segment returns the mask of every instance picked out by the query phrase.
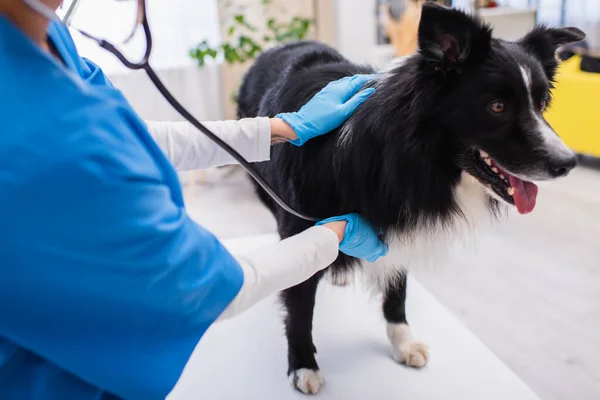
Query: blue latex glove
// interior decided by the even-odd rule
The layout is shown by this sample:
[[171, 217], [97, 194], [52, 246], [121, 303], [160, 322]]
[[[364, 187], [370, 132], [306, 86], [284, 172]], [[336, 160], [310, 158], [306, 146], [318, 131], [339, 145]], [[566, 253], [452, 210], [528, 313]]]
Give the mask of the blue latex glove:
[[384, 256], [388, 253], [388, 247], [379, 238], [377, 234], [370, 224], [357, 214], [354, 213], [330, 218], [318, 222], [316, 225], [322, 225], [329, 222], [345, 220], [347, 223], [344, 233], [344, 237], [339, 247], [340, 251], [350, 256], [363, 259], [372, 262], [376, 261], [379, 257]]
[[291, 113], [282, 113], [275, 116], [281, 118], [292, 127], [298, 136], [296, 140], [289, 142], [299, 147], [310, 139], [330, 132], [340, 126], [376, 89], [368, 88], [357, 93], [363, 85], [374, 77], [374, 75], [356, 75], [331, 82], [317, 94], [297, 112]]

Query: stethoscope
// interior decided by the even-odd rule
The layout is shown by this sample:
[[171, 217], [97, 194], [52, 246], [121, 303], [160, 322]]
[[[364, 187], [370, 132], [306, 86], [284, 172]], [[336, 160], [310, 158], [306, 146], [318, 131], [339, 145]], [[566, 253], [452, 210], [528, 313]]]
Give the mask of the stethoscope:
[[[201, 123], [179, 103], [162, 82], [149, 64], [152, 47], [152, 36], [147, 17], [145, 0], [137, 0], [138, 6], [135, 26], [125, 42], [129, 41], [140, 24], [143, 28], [146, 41], [146, 49], [141, 61], [136, 63], [129, 60], [112, 44], [102, 39], [97, 38], [77, 28], [73, 28], [85, 37], [94, 41], [102, 48], [108, 51], [118, 58], [123, 65], [132, 70], [144, 70], [152, 82], [161, 94], [177, 112], [235, 159], [244, 169], [275, 201], [278, 205], [291, 214], [308, 221], [318, 221], [319, 219], [309, 216], [294, 209], [285, 202], [253, 167], [239, 153], [217, 136]], [[52, 10], [37, 0], [23, 0], [27, 5], [50, 20], [58, 18]], [[77, 6], [77, 0], [73, 0], [62, 21], [68, 26], [71, 17]]]

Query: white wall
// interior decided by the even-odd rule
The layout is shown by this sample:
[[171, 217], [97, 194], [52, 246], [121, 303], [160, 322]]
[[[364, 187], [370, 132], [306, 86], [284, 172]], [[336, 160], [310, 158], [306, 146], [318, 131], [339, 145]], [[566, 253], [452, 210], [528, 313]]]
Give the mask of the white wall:
[[373, 62], [374, 52], [374, 45], [376, 42], [376, 27], [375, 14], [376, 0], [336, 0], [335, 5], [337, 32], [336, 39], [338, 50], [352, 61], [360, 63], [369, 63]]
[[[163, 82], [176, 98], [181, 103], [198, 119], [202, 121], [223, 119], [224, 115], [223, 107], [224, 99], [221, 82], [221, 70], [220, 65], [212, 64], [200, 69], [193, 65], [159, 69], [157, 73]], [[147, 120], [174, 121], [184, 120], [167, 102], [159, 93], [144, 72], [138, 71], [130, 73], [108, 74], [111, 80], [124, 94], [132, 106], [141, 117]]]
[[[214, 44], [220, 40], [217, 0], [171, 0], [167, 2], [148, 2], [148, 16], [153, 38], [152, 54], [150, 62], [165, 84], [190, 112], [202, 120], [223, 119], [223, 102], [220, 67], [216, 62], [199, 69], [188, 54], [189, 50], [205, 38]], [[158, 120], [181, 120], [182, 118], [160, 95], [144, 73], [139, 71], [132, 72], [122, 65], [115, 56], [102, 49], [94, 42], [84, 37], [72, 28], [80, 28], [92, 34], [116, 43], [117, 47], [129, 58], [138, 61], [145, 50], [145, 40], [140, 28], [132, 41], [126, 44], [121, 43], [133, 26], [136, 4], [113, 2], [81, 2], [72, 20], [71, 32], [81, 55], [88, 58], [100, 66], [118, 88], [123, 91], [126, 97], [139, 114], [145, 119]], [[59, 16], [65, 12], [67, 8], [61, 8]]]

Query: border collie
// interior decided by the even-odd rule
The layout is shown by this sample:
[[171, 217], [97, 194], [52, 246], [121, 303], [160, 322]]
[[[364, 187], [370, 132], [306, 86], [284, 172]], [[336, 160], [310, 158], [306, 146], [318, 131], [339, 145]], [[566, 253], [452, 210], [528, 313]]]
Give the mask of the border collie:
[[[439, 262], [454, 241], [495, 220], [505, 210], [514, 206], [522, 215], [534, 210], [538, 188], [532, 181], [563, 177], [576, 165], [576, 156], [559, 138], [542, 116], [550, 101], [550, 91], [558, 63], [555, 54], [561, 45], [582, 40], [585, 34], [576, 28], [554, 29], [540, 26], [515, 43], [493, 38], [491, 29], [475, 17], [460, 11], [433, 5], [424, 5], [418, 34], [419, 52], [381, 71], [369, 84], [377, 90], [340, 128], [329, 134], [313, 139], [300, 148], [287, 143], [273, 146], [270, 162], [256, 164], [262, 174], [291, 205], [304, 212], [322, 218], [354, 212], [359, 213], [374, 226], [382, 228], [382, 239], [391, 247], [388, 255], [371, 264], [341, 254], [327, 270], [337, 280], [361, 265], [363, 274], [383, 295], [383, 310], [394, 359], [411, 367], [424, 367], [428, 359], [427, 347], [412, 337], [405, 316], [406, 268], [424, 263], [434, 255]], [[238, 117], [270, 116], [297, 110], [328, 83], [345, 76], [374, 73], [374, 68], [353, 64], [327, 45], [311, 41], [302, 41], [271, 49], [261, 55], [246, 76], [239, 92]], [[323, 383], [315, 357], [316, 349], [312, 340], [312, 322], [316, 291], [323, 272], [281, 294], [286, 311], [285, 325], [288, 344], [288, 376], [293, 386], [304, 393], [318, 393]], [[290, 215], [274, 204], [266, 194], [258, 190], [260, 198], [274, 212], [282, 239], [311, 227], [311, 223]]]

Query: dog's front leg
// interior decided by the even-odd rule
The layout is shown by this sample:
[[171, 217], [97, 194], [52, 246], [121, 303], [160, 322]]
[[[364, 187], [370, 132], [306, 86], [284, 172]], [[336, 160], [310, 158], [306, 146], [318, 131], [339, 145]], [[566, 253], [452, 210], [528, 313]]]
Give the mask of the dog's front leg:
[[324, 382], [320, 374], [318, 365], [315, 356], [316, 350], [312, 338], [312, 328], [316, 291], [323, 273], [319, 273], [308, 280], [283, 292], [281, 296], [287, 313], [285, 319], [286, 335], [288, 343], [288, 376], [293, 387], [306, 394], [317, 394]]
[[428, 359], [428, 351], [426, 345], [418, 341], [414, 340], [406, 319], [405, 300], [406, 302], [406, 274], [398, 271], [398, 275], [388, 281], [384, 295], [383, 310], [384, 316], [387, 322], [387, 334], [392, 346], [393, 355], [397, 362], [403, 363], [411, 367], [420, 368], [426, 366]]

